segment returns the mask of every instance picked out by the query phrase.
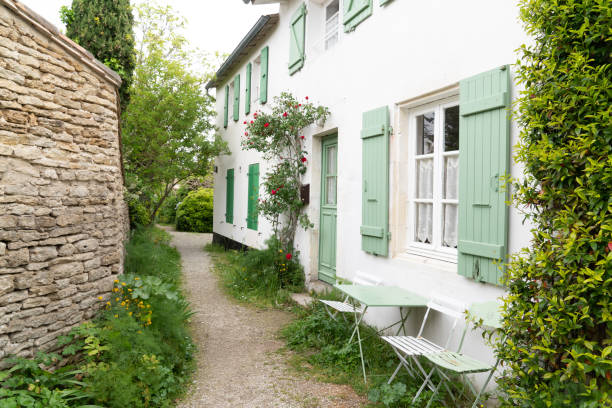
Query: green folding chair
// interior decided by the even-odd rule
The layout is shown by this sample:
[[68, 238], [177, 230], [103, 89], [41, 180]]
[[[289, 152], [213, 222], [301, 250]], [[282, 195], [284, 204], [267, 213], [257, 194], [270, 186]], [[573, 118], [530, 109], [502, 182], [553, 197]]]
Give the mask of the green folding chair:
[[[462, 376], [470, 389], [476, 397], [472, 405], [472, 408], [476, 407], [481, 396], [491, 379], [500, 362], [499, 357], [494, 365], [487, 364], [478, 360], [457, 352], [446, 351], [427, 354], [423, 356], [434, 365], [434, 370], [431, 371], [425, 382], [429, 381], [434, 371], [438, 372], [441, 379], [437, 386], [434, 388], [433, 393], [427, 405], [428, 408], [439, 391], [441, 385], [446, 382], [450, 382], [451, 380], [447, 372], [451, 372], [456, 375]], [[468, 314], [477, 319], [482, 321], [482, 325], [494, 328], [501, 328], [501, 317], [499, 311], [499, 305], [495, 301], [473, 304], [469, 309]], [[467, 374], [482, 373], [489, 372], [488, 378], [477, 393], [471, 382], [465, 377]], [[466, 332], [469, 326], [465, 326], [462, 342]]]

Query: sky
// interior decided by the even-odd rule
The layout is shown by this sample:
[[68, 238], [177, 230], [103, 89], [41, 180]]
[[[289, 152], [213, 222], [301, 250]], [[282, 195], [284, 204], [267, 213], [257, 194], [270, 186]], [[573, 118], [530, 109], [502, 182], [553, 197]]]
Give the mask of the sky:
[[[196, 47], [203, 51], [229, 53], [234, 49], [255, 23], [261, 15], [274, 13], [278, 12], [278, 5], [251, 5], [244, 4], [243, 0], [156, 0], [159, 4], [172, 6], [176, 12], [186, 18], [188, 22], [185, 34], [191, 45]], [[73, 0], [19, 0], [24, 4], [65, 32], [65, 29], [59, 18], [59, 8], [64, 5], [69, 6]], [[132, 0], [132, 5], [136, 1]]]

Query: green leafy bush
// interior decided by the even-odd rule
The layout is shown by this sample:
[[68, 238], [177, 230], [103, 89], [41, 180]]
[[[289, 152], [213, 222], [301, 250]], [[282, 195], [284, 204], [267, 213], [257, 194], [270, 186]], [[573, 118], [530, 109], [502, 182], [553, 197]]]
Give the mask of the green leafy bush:
[[178, 231], [201, 232], [212, 232], [213, 216], [213, 190], [208, 188], [203, 188], [196, 191], [189, 192], [177, 208], [176, 217], [176, 227]]
[[532, 245], [513, 260], [508, 270], [507, 284], [509, 293], [505, 302], [504, 327], [508, 335], [507, 341], [497, 345], [498, 353], [507, 364], [508, 372], [499, 382], [504, 407], [612, 407], [612, 313], [610, 306], [612, 279], [612, 125], [610, 118], [612, 89], [610, 62], [612, 15], [612, 3], [604, 0], [522, 0], [521, 16], [528, 33], [536, 40], [532, 46], [523, 46], [518, 75], [525, 88], [518, 103], [518, 119], [522, 128], [517, 158], [525, 167], [525, 178], [516, 185], [516, 203], [525, 210], [533, 226]]
[[277, 238], [273, 237], [266, 242], [267, 248], [263, 250], [252, 249], [245, 252], [239, 252], [233, 251], [229, 252], [225, 262], [217, 262], [217, 269], [226, 288], [233, 296], [241, 300], [248, 300], [269, 305], [273, 305], [286, 302], [290, 291], [302, 291], [304, 286], [304, 276], [303, 269], [298, 260], [299, 253], [285, 252]]
[[183, 392], [193, 366], [194, 347], [187, 328], [187, 322], [192, 314], [179, 289], [180, 279], [180, 256], [176, 250], [168, 246], [169, 236], [166, 232], [153, 228], [135, 230], [127, 247], [125, 275], [115, 282], [115, 286], [103, 312], [93, 321], [76, 327], [66, 336], [60, 338], [58, 344], [64, 346], [62, 354], [78, 360], [77, 367], [73, 364], [54, 371], [43, 369], [41, 363], [47, 366], [52, 363], [62, 366], [71, 360], [60, 361], [59, 356], [44, 356], [33, 360], [17, 359], [17, 365], [0, 374], [0, 407], [45, 407], [62, 408], [103, 406], [109, 408], [172, 407], [177, 396]]
[[130, 224], [130, 228], [133, 230], [139, 227], [146, 226], [150, 225], [150, 218], [148, 210], [146, 206], [136, 200], [128, 200], [128, 207]]
[[[34, 408], [66, 408], [80, 406], [93, 399], [93, 394], [86, 389], [87, 384], [77, 379], [83, 376], [82, 370], [74, 369], [74, 367], [63, 367], [52, 371], [47, 368], [61, 360], [60, 355], [39, 353], [35, 359], [15, 358], [8, 361], [14, 365], [9, 369], [0, 373], [0, 407], [7, 408], [29, 407]], [[93, 404], [88, 406], [94, 408]]]

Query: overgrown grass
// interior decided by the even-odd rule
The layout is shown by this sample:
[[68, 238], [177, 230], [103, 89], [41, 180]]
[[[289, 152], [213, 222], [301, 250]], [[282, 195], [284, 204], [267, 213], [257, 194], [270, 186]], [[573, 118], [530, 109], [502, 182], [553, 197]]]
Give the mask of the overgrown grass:
[[[340, 316], [335, 320], [328, 315], [321, 302], [315, 301], [307, 308], [294, 307], [289, 297], [291, 290], [303, 289], [303, 284], [293, 287], [281, 287], [273, 274], [266, 269], [274, 255], [268, 251], [250, 251], [245, 253], [233, 251], [226, 252], [218, 245], [209, 244], [205, 249], [213, 258], [216, 270], [226, 291], [238, 300], [262, 307], [277, 307], [281, 305], [295, 313], [295, 319], [281, 331], [281, 335], [291, 353], [290, 362], [294, 369], [322, 381], [350, 385], [360, 394], [367, 395], [371, 401], [371, 407], [424, 407], [431, 396], [431, 390], [424, 391], [416, 402], [412, 405], [412, 399], [423, 381], [411, 378], [403, 368], [391, 385], [385, 384], [398, 364], [398, 360], [390, 347], [380, 339], [374, 328], [363, 325], [360, 330], [368, 383], [364, 384], [358, 345], [356, 341], [347, 344], [352, 332], [354, 319], [352, 315]], [[340, 300], [340, 295], [336, 290], [322, 297], [329, 299]], [[431, 406], [441, 407], [441, 400], [446, 397], [443, 392]], [[453, 402], [450, 406], [461, 406], [461, 402]]]
[[[181, 274], [179, 253], [168, 245], [171, 237], [163, 231], [154, 228], [134, 231], [127, 247], [125, 274], [115, 281], [115, 286], [105, 308], [94, 321], [80, 325], [68, 335], [60, 339], [59, 344], [64, 345], [63, 354], [78, 361], [59, 371], [52, 372], [39, 363], [62, 365], [68, 362], [57, 355], [44, 355], [35, 360], [17, 359], [16, 364], [10, 371], [1, 372], [0, 407], [43, 407], [62, 408], [77, 407], [93, 404], [110, 408], [169, 407], [174, 406], [174, 399], [183, 392], [192, 369], [194, 347], [186, 326], [191, 312], [179, 289]], [[74, 375], [72, 379], [66, 379], [66, 375]]]
[[293, 256], [289, 260], [276, 241], [270, 239], [267, 250], [224, 251], [222, 247], [212, 244], [206, 245], [205, 250], [212, 254], [215, 262], [215, 270], [227, 292], [239, 301], [253, 304], [262, 307], [276, 307], [290, 304], [290, 293], [304, 290], [304, 280], [303, 269]]

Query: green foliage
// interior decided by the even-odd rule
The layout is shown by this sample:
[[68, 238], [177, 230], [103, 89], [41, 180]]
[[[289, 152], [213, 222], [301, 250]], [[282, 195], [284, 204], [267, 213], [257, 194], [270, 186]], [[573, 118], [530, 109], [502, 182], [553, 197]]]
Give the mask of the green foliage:
[[5, 408], [16, 408], [21, 407], [44, 408], [95, 407], [92, 405], [83, 405], [92, 398], [92, 394], [86, 389], [86, 384], [78, 379], [82, 377], [83, 372], [73, 367], [63, 367], [53, 371], [45, 368], [60, 361], [60, 355], [39, 353], [35, 359], [15, 358], [9, 359], [9, 363], [13, 366], [5, 371], [0, 371], [0, 407]]
[[[293, 252], [287, 252], [282, 249], [280, 242], [273, 236], [266, 243], [268, 249], [260, 250], [251, 249], [245, 252], [231, 251], [216, 264], [216, 270], [220, 275], [224, 285], [230, 294], [240, 300], [249, 301], [263, 305], [277, 305], [288, 301], [289, 291], [302, 291], [304, 284], [304, 276], [303, 269], [298, 260], [299, 253]], [[216, 246], [210, 246], [206, 249], [214, 253]]]
[[213, 216], [213, 189], [207, 188], [203, 188], [189, 193], [187, 195], [178, 206], [176, 213], [176, 226], [178, 231], [185, 231], [205, 233], [212, 232]]
[[181, 34], [185, 21], [175, 14], [170, 7], [151, 6], [144, 3], [138, 7], [139, 44], [130, 104], [122, 115], [123, 135], [123, 151], [128, 191], [148, 203], [148, 209], [151, 220], [155, 219], [158, 211], [177, 184], [191, 177], [205, 177], [209, 171], [214, 157], [227, 151], [226, 145], [215, 132], [213, 121], [215, 115], [214, 98], [203, 91], [207, 75], [198, 73], [185, 37]]
[[516, 184], [516, 203], [524, 209], [533, 226], [532, 244], [511, 262], [506, 282], [509, 293], [505, 302], [504, 328], [508, 335], [507, 342], [496, 345], [510, 372], [499, 381], [504, 407], [597, 407], [612, 406], [612, 312], [610, 308], [612, 276], [612, 128], [610, 119], [612, 90], [610, 62], [612, 15], [612, 5], [606, 0], [522, 0], [521, 17], [528, 32], [535, 40], [534, 45], [521, 47], [522, 58], [519, 62], [518, 76], [525, 89], [518, 103], [518, 119], [522, 128], [517, 158], [525, 167], [525, 178]]
[[150, 224], [151, 220], [148, 212], [146, 207], [140, 201], [133, 199], [127, 201], [129, 214], [130, 227], [132, 230], [136, 229], [141, 226], [146, 226]]
[[45, 407], [62, 408], [103, 406], [109, 408], [172, 407], [177, 396], [183, 392], [193, 366], [194, 347], [187, 328], [187, 322], [192, 314], [179, 289], [181, 272], [179, 253], [168, 245], [170, 235], [158, 229], [140, 229], [134, 232], [127, 246], [126, 275], [115, 281], [115, 286], [103, 312], [92, 322], [79, 325], [57, 342], [63, 346], [63, 356], [77, 356], [80, 366], [69, 365], [54, 371], [40, 368], [51, 363], [61, 365], [70, 360], [61, 361], [58, 356], [43, 356], [33, 360], [17, 359], [17, 365], [5, 372], [0, 372], [0, 407]]
[[257, 112], [250, 123], [244, 122], [247, 126], [242, 143], [242, 148], [256, 150], [272, 165], [264, 177], [262, 190], [264, 194], [258, 205], [258, 212], [272, 223], [276, 236], [281, 242], [284, 249], [292, 248], [296, 230], [299, 225], [306, 229], [312, 226], [306, 214], [302, 214], [303, 204], [300, 198], [301, 179], [307, 168], [307, 152], [304, 146], [305, 138], [302, 134], [306, 127], [320, 121], [325, 121], [330, 112], [326, 107], [316, 106], [308, 102], [308, 96], [304, 102], [299, 101], [290, 93], [281, 93], [280, 97], [275, 97], [270, 112]]
[[[298, 353], [299, 360], [303, 360], [311, 366], [313, 371], [321, 374], [328, 380], [339, 383], [348, 383], [360, 392], [367, 392], [370, 400], [388, 407], [424, 407], [431, 396], [431, 391], [427, 390], [422, 393], [414, 404], [411, 402], [422, 382], [409, 377], [403, 369], [390, 386], [386, 382], [399, 362], [391, 349], [378, 335], [373, 328], [362, 325], [360, 329], [366, 370], [368, 374], [368, 387], [363, 382], [361, 363], [358, 344], [354, 340], [350, 345], [346, 344], [352, 333], [354, 321], [352, 315], [345, 315], [346, 321], [340, 315], [335, 321], [326, 312], [321, 302], [316, 301], [307, 309], [300, 309], [297, 318], [282, 330], [281, 334], [285, 340], [288, 348]], [[443, 392], [431, 407], [441, 407], [441, 399], [447, 396]], [[336, 292], [325, 297], [337, 300], [339, 296]], [[439, 382], [438, 378], [434, 375], [434, 382]], [[451, 406], [459, 406], [460, 401]], [[460, 382], [454, 385], [461, 388]]]
[[93, 54], [96, 58], [115, 71], [120, 75], [123, 82], [120, 91], [122, 110], [126, 108], [129, 101], [129, 90], [135, 65], [135, 42], [133, 32], [134, 20], [129, 0], [73, 0], [70, 8], [63, 6], [60, 12], [62, 20], [66, 26], [66, 35]]

